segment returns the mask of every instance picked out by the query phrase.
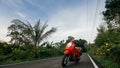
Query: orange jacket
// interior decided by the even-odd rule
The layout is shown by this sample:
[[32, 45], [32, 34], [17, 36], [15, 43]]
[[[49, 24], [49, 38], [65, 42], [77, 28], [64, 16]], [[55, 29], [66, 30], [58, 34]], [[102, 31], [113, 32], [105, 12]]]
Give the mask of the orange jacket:
[[76, 45], [75, 46], [75, 42], [76, 41], [72, 40], [67, 44], [65, 49], [67, 49], [71, 51], [72, 52], [74, 52]]

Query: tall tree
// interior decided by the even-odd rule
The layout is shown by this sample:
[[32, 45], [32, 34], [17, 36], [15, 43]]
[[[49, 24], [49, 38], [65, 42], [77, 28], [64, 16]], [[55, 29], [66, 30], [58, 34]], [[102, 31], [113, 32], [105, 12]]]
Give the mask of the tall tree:
[[120, 0], [106, 0], [105, 5], [106, 10], [104, 11], [103, 12], [105, 22], [106, 20], [107, 28], [106, 27], [102, 25], [103, 26], [99, 26], [101, 27], [96, 30], [98, 30], [98, 34], [95, 40], [95, 43], [99, 46], [103, 45], [103, 43], [104, 45], [106, 41], [107, 42], [116, 44], [120, 44]]
[[106, 2], [105, 6], [106, 10], [104, 11], [103, 12], [104, 18], [106, 21], [108, 25], [108, 27], [117, 28], [115, 27], [120, 27], [120, 0], [106, 0], [105, 4]]
[[9, 29], [8, 36], [12, 37], [11, 38], [11, 42], [13, 42], [19, 45], [18, 43], [26, 44], [33, 45], [35, 47], [40, 44], [43, 40], [48, 38], [52, 33], [56, 32], [56, 28], [54, 27], [53, 27], [49, 30], [45, 32], [45, 30], [48, 26], [47, 23], [46, 23], [42, 25], [39, 19], [36, 24], [32, 27], [32, 26], [27, 20], [27, 23], [25, 23], [18, 19], [14, 19], [12, 22], [12, 26], [11, 24], [8, 28], [8, 31]]

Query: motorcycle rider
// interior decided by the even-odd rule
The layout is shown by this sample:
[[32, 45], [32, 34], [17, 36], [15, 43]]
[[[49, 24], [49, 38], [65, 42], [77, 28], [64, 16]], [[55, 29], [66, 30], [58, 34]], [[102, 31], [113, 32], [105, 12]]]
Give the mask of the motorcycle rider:
[[80, 49], [81, 52], [81, 48], [80, 47], [76, 47], [75, 40], [73, 38], [67, 45], [72, 51], [73, 55], [71, 56], [73, 56], [73, 60], [75, 60], [75, 56], [78, 48], [79, 49]]
[[75, 60], [75, 49], [76, 45], [75, 44], [75, 40], [73, 39], [66, 45], [69, 46], [72, 51], [73, 55], [73, 60]]

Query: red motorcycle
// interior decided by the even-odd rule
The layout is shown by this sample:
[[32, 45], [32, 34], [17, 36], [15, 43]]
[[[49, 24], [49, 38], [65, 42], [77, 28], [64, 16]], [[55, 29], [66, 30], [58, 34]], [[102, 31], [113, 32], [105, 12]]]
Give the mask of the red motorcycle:
[[74, 46], [73, 41], [69, 43], [68, 43], [65, 48], [64, 55], [62, 61], [62, 66], [65, 67], [69, 61], [78, 63], [80, 59], [81, 54], [82, 56], [81, 48], [77, 47]]

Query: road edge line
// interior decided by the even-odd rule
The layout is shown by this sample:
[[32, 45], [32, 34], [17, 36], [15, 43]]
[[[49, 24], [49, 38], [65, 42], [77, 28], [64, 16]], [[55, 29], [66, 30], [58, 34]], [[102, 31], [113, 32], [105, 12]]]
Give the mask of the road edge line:
[[95, 68], [99, 68], [94, 61], [89, 55], [90, 54], [87, 54], [93, 64]]

